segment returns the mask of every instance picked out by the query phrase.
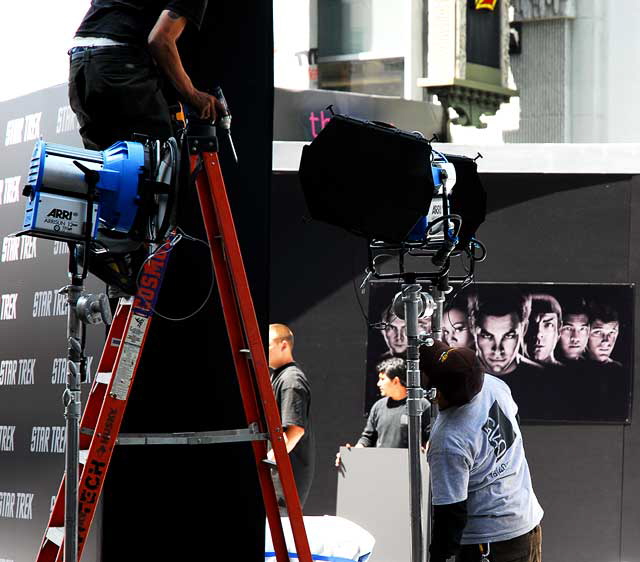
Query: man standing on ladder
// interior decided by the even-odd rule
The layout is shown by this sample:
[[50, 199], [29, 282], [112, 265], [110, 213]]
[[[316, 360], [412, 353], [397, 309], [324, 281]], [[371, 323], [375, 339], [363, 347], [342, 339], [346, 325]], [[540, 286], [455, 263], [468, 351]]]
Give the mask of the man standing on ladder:
[[[209, 0], [93, 0], [78, 29], [70, 51], [69, 102], [78, 120], [85, 149], [104, 150], [116, 142], [131, 140], [134, 132], [165, 140], [174, 135], [168, 103], [161, 90], [161, 75], [169, 81], [181, 99], [195, 109], [201, 118], [214, 121], [218, 111], [224, 111], [224, 107], [214, 96], [196, 89], [183, 66], [176, 43], [188, 24], [200, 29]], [[125, 238], [101, 236], [100, 241], [110, 252], [92, 252], [91, 272], [124, 294], [135, 294], [136, 264], [147, 256], [141, 243]], [[131, 264], [131, 252], [135, 258]]]
[[[290, 329], [285, 324], [271, 324], [269, 328], [269, 341], [268, 352], [269, 366], [272, 370], [271, 380], [282, 421], [284, 439], [291, 462], [301, 506], [303, 507], [309, 493], [314, 474], [315, 456], [315, 439], [312, 427], [310, 412], [311, 399], [309, 382], [293, 359], [294, 336]], [[281, 513], [284, 513], [284, 500], [278, 477], [274, 470], [274, 481]], [[274, 461], [273, 451], [269, 450], [268, 459]]]
[[172, 135], [171, 119], [167, 102], [160, 88], [160, 73], [169, 80], [182, 101], [195, 108], [201, 118], [215, 120], [217, 109], [225, 109], [214, 96], [196, 89], [184, 68], [176, 44], [188, 23], [200, 29], [209, 0], [93, 0], [76, 33], [70, 55], [69, 97], [71, 106], [79, 120], [81, 133], [86, 148], [101, 150], [120, 140], [130, 140], [133, 133], [146, 134], [156, 138], [165, 139]]

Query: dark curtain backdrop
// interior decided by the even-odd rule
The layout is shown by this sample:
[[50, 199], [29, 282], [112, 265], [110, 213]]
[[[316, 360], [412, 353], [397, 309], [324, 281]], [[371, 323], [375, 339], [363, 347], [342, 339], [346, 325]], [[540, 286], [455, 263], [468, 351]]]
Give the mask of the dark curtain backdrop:
[[[105, 561], [169, 559], [263, 560], [265, 516], [252, 453], [248, 443], [184, 447], [118, 447], [105, 488], [103, 549]], [[221, 160], [259, 321], [265, 335], [268, 315], [269, 213], [269, 193], [271, 161], [273, 79], [272, 3], [247, 1], [210, 1], [201, 33], [186, 33], [179, 46], [186, 66], [199, 90], [221, 84], [233, 114], [232, 133], [240, 161], [237, 167], [230, 159], [227, 145], [222, 141]], [[123, 432], [170, 432], [230, 429], [247, 427], [216, 289], [205, 311], [182, 323], [155, 318], [125, 418]], [[184, 316], [198, 307], [207, 294], [211, 281], [209, 250], [199, 243], [182, 243], [173, 253], [157, 310], [169, 316]], [[195, 193], [188, 193], [180, 224], [188, 233], [206, 238]]]

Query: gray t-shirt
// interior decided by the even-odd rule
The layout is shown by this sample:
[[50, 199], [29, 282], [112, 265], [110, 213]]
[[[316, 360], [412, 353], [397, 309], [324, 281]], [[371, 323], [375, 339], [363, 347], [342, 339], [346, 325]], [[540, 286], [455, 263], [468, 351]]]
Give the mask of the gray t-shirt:
[[517, 407], [506, 384], [492, 375], [485, 375], [484, 384], [480, 393], [464, 406], [447, 408], [439, 413], [432, 429], [428, 453], [434, 505], [445, 505], [467, 500], [468, 519], [460, 544], [472, 544], [508, 540], [529, 532], [542, 520], [543, 512], [533, 491], [528, 465], [525, 457], [521, 432], [516, 419]]
[[[408, 448], [408, 417], [406, 399], [394, 400], [389, 397], [383, 397], [374, 403], [369, 414], [365, 427], [357, 444], [366, 447], [395, 448]], [[429, 438], [430, 408], [429, 402], [423, 398], [422, 403], [423, 414], [421, 418], [422, 432], [421, 443], [425, 445]]]

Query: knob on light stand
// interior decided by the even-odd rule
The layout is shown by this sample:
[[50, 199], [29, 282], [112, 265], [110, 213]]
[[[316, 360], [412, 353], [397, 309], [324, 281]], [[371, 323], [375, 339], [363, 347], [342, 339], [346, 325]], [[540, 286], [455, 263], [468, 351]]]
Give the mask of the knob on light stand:
[[94, 325], [102, 323], [106, 325], [110, 325], [112, 321], [112, 316], [107, 295], [103, 293], [98, 294], [83, 294], [78, 300], [76, 306], [76, 312], [83, 323]]
[[[428, 293], [421, 291], [420, 285], [417, 285], [417, 306], [416, 310], [417, 318], [426, 318], [431, 317], [435, 309], [435, 302], [432, 296]], [[400, 319], [405, 320], [406, 316], [404, 297], [404, 290], [395, 294], [392, 305], [394, 314]]]

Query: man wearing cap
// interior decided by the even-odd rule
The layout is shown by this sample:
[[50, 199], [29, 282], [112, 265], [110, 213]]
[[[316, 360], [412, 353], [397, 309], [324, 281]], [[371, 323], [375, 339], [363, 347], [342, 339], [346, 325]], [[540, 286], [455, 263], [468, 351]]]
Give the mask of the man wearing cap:
[[430, 562], [444, 562], [455, 557], [456, 562], [472, 562], [486, 560], [493, 562], [541, 562], [541, 536], [540, 523], [543, 513], [533, 491], [528, 465], [525, 457], [521, 432], [516, 417], [518, 409], [507, 385], [496, 377], [485, 373], [474, 352], [466, 348], [451, 348], [439, 341], [432, 346], [421, 346], [420, 367], [425, 383], [437, 390], [436, 400], [440, 410], [432, 429], [428, 454], [432, 490], [433, 520]]

